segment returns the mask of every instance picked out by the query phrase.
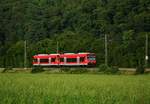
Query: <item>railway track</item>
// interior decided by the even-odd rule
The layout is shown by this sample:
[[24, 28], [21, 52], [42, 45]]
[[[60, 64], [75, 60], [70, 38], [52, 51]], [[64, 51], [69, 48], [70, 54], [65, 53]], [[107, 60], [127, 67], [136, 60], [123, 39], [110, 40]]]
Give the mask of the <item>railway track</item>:
[[[72, 70], [79, 69], [83, 69], [92, 70], [90, 71], [94, 70], [92, 71], [97, 70], [99, 69], [96, 67], [52, 67], [50, 68], [42, 68], [45, 70], [59, 70], [65, 68], [74, 69]], [[136, 71], [136, 68], [119, 68], [120, 71]], [[22, 70], [20, 71], [28, 70], [32, 70], [32, 68], [26, 68], [28, 69], [20, 68], [13, 68], [13, 70]], [[149, 72], [150, 72], [150, 68], [146, 68], [148, 69], [144, 69]], [[0, 68], [0, 72], [5, 69], [6, 68]]]

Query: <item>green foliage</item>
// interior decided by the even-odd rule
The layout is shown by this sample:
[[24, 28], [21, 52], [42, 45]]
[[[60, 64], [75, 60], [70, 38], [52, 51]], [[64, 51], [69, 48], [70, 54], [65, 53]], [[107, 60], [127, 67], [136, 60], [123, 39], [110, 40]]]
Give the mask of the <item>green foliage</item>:
[[23, 60], [24, 50], [24, 42], [22, 41], [18, 41], [17, 43], [11, 46], [10, 47], [7, 51], [7, 57], [6, 61], [7, 65], [6, 63], [7, 66], [17, 67], [21, 67], [25, 64], [23, 64], [24, 58]]
[[5, 68], [4, 69], [2, 72], [3, 73], [8, 72], [12, 70], [13, 70], [12, 66], [8, 66]]
[[80, 74], [88, 72], [87, 68], [77, 68], [79, 67], [75, 68], [71, 68], [63, 67], [64, 68], [60, 68], [61, 72], [65, 72], [71, 74]]
[[139, 65], [136, 69], [136, 74], [143, 74], [145, 70], [145, 68], [144, 67], [140, 65], [140, 67]]
[[144, 65], [140, 64], [139, 64], [136, 69], [136, 74], [143, 74], [145, 72], [145, 68]]
[[51, 104], [117, 104], [115, 103], [124, 104], [149, 104], [150, 102], [150, 82], [149, 84], [150, 79], [150, 75], [127, 76], [121, 75], [101, 75], [73, 74], [69, 75], [63, 74], [53, 74], [49, 75], [47, 74], [41, 73], [37, 75], [27, 73], [13, 74], [8, 73], [4, 74], [0, 74], [0, 103], [3, 104], [13, 104], [11, 103], [20, 104], [44, 104], [42, 103]]
[[87, 68], [77, 68], [75, 69], [71, 69], [69, 72], [69, 73], [74, 74], [78, 74], [87, 73], [88, 72]]
[[31, 71], [31, 73], [36, 73], [43, 72], [44, 71], [42, 67], [40, 66], [35, 66], [37, 67], [33, 67]]
[[65, 67], [59, 69], [63, 72], [68, 72], [72, 69]]
[[120, 69], [116, 66], [114, 66], [110, 67], [104, 64], [100, 64], [102, 65], [99, 65], [99, 70], [97, 71], [106, 73], [110, 74], [108, 73], [114, 74], [118, 72], [119, 70]]
[[[97, 63], [104, 63], [104, 34], [108, 34], [108, 50], [109, 56], [108, 63], [110, 66], [129, 67], [137, 67], [137, 59], [143, 59], [145, 47], [145, 34], [148, 34], [150, 38], [149, 8], [150, 0], [86, 0], [70, 0], [72, 1], [64, 0], [31, 0], [33, 1], [25, 0], [10, 0], [2, 0], [0, 3], [0, 67], [5, 67], [9, 66], [16, 67], [23, 67], [24, 55], [24, 49], [23, 41], [27, 39], [27, 61], [28, 67], [32, 67], [32, 56], [39, 53], [56, 53], [56, 42], [59, 41], [59, 48], [60, 52], [93, 52], [97, 54]], [[147, 61], [150, 67], [150, 60]]]
[[102, 64], [100, 65], [99, 66], [99, 72], [102, 72], [108, 70], [109, 68], [106, 64]]
[[111, 69], [111, 73], [114, 74], [118, 72], [119, 70], [118, 66], [112, 66]]

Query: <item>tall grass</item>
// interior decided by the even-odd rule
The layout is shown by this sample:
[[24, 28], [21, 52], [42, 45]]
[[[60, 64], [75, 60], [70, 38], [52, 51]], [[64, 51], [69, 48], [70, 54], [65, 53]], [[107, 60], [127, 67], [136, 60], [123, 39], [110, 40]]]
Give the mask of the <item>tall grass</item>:
[[26, 74], [20, 73], [14, 74], [7, 73], [3, 74], [0, 74], [0, 103], [3, 104], [150, 104], [150, 75], [125, 76], [123, 75], [84, 75], [86, 74], [81, 75], [77, 75], [73, 74], [72, 75], [66, 74], [68, 75], [62, 74]]

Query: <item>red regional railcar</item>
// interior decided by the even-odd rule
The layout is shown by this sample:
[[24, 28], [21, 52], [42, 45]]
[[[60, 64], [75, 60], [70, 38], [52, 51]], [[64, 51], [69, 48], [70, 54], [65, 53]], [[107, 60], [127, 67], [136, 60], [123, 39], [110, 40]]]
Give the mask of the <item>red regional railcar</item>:
[[94, 53], [66, 53], [62, 54], [40, 54], [33, 56], [33, 66], [95, 66], [96, 64], [96, 57]]

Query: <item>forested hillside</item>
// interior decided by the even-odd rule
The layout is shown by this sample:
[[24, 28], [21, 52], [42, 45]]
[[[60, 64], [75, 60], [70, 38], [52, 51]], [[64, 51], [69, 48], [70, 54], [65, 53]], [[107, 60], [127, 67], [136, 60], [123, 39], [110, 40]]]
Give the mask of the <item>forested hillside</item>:
[[[148, 34], [150, 39], [150, 0], [0, 0], [0, 67], [12, 66], [13, 67], [23, 67], [24, 55], [24, 40], [27, 40], [27, 47], [28, 67], [32, 66], [31, 65], [33, 55], [41, 53], [56, 53], [56, 49], [57, 41], [59, 42], [59, 52], [94, 52], [97, 56], [97, 60], [98, 64], [104, 64], [104, 34], [108, 34], [108, 61], [109, 65], [113, 65], [121, 67], [136, 67], [140, 63], [144, 64], [145, 54], [145, 35]], [[149, 51], [150, 49], [150, 41], [149, 44]], [[150, 65], [150, 59], [149, 61], [149, 67]], [[150, 50], [149, 53], [150, 56]]]

